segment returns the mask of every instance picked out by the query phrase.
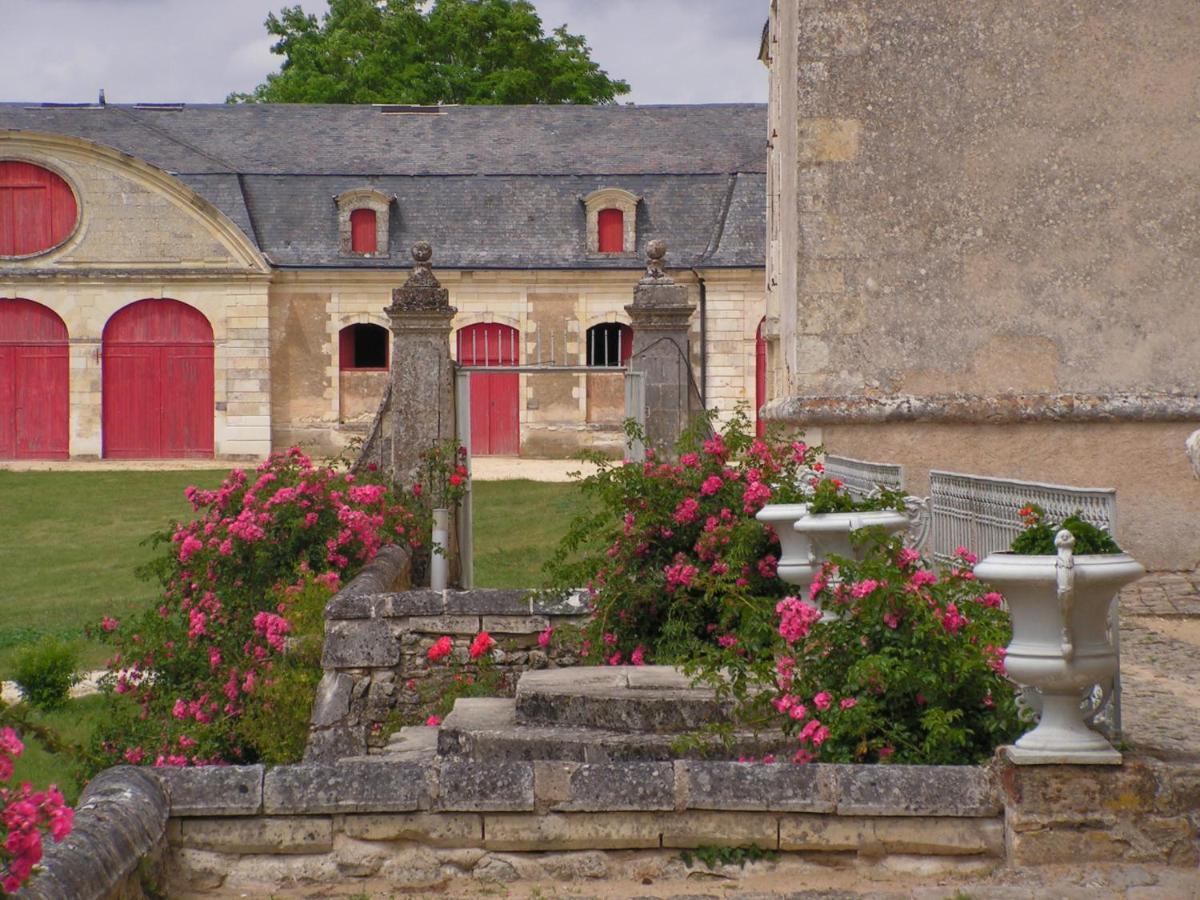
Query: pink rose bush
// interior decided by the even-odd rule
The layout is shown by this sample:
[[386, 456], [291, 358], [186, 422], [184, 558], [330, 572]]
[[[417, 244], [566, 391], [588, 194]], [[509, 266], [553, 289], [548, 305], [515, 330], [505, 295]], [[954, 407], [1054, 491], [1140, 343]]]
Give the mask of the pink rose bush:
[[7, 783], [13, 774], [13, 763], [24, 751], [24, 744], [10, 727], [0, 728], [0, 894], [15, 894], [31, 877], [43, 854], [43, 837], [47, 832], [55, 843], [61, 842], [72, 830], [74, 811], [67, 805], [61, 792], [53, 784], [44, 791], [34, 791], [28, 782], [14, 788]]
[[[272, 692], [292, 643], [296, 643], [299, 617], [308, 616], [307, 632], [320, 635], [320, 611], [324, 601], [387, 543], [420, 543], [421, 521], [410, 498], [400, 498], [372, 472], [361, 476], [316, 466], [297, 449], [273, 455], [252, 472], [233, 470], [217, 490], [186, 489], [196, 516], [155, 537], [165, 552], [143, 573], [159, 579], [165, 590], [160, 605], [134, 620], [101, 622], [101, 633], [115, 648], [106, 680], [112, 697], [111, 715], [97, 733], [90, 762], [94, 769], [124, 761], [160, 765], [196, 765], [257, 760], [263, 754], [240, 726], [248, 718], [261, 718], [272, 703], [287, 704]], [[312, 679], [307, 674], [291, 673], [295, 686]]]
[[575, 519], [548, 570], [551, 595], [564, 595], [572, 589], [586, 586], [595, 615], [589, 627], [587, 644], [592, 661], [615, 665], [680, 662], [719, 648], [722, 637], [747, 632], [758, 636], [773, 630], [772, 617], [776, 602], [786, 595], [786, 586], [775, 575], [780, 550], [777, 537], [753, 518], [766, 503], [795, 502], [810, 492], [816, 450], [797, 440], [755, 436], [746, 415], [739, 413], [716, 434], [702, 421], [684, 436], [671, 459], [648, 452], [645, 463], [617, 463], [597, 457], [598, 472], [582, 481], [584, 511]]
[[[946, 567], [932, 568], [915, 552], [877, 530], [859, 533], [866, 552], [862, 563], [835, 557], [818, 576], [808, 597], [786, 597], [776, 604], [777, 623], [774, 632], [747, 652], [715, 652], [702, 662], [705, 679], [736, 698], [742, 721], [759, 728], [780, 728], [794, 740], [790, 755], [793, 762], [966, 764], [988, 760], [996, 746], [1013, 740], [1022, 731], [1012, 685], [1004, 676], [1003, 649], [1011, 637], [1009, 621], [997, 594], [975, 580], [970, 570], [971, 553], [962, 548]], [[834, 621], [822, 621], [816, 604], [838, 615]]]

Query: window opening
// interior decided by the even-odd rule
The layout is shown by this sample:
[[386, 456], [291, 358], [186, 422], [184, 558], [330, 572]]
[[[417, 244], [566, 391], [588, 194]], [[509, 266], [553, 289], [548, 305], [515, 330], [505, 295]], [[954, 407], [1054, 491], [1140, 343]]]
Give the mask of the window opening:
[[339, 336], [340, 352], [339, 366], [341, 370], [386, 370], [388, 366], [388, 330], [376, 324], [355, 324], [342, 329]]
[[377, 220], [376, 213], [373, 209], [360, 208], [352, 211], [350, 215], [351, 233], [351, 249], [353, 253], [372, 254], [377, 252]]
[[589, 328], [587, 332], [587, 365], [599, 367], [618, 367], [626, 365], [632, 353], [632, 328], [622, 323], [602, 323]]
[[624, 214], [622, 210], [610, 208], [598, 211], [598, 229], [599, 235], [598, 250], [602, 253], [624, 253]]

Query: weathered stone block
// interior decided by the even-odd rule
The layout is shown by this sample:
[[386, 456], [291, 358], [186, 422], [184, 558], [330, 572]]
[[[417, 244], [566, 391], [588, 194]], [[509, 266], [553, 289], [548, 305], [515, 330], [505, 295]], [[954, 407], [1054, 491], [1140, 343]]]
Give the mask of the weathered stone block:
[[534, 806], [534, 781], [532, 764], [519, 762], [489, 762], [447, 761], [439, 769], [439, 787], [436, 809], [450, 811], [481, 811], [494, 810], [515, 811], [532, 810]]
[[383, 615], [393, 617], [420, 616], [439, 616], [446, 612], [444, 595], [443, 591], [423, 590], [411, 590], [384, 595]]
[[837, 812], [842, 815], [885, 815], [994, 816], [999, 814], [1000, 808], [992, 778], [986, 768], [969, 766], [869, 765], [842, 765], [837, 769], [838, 791]]
[[343, 720], [349, 713], [350, 698], [354, 680], [349, 674], [326, 671], [317, 687], [312, 716], [312, 725], [319, 727], [327, 727]]
[[589, 615], [586, 597], [583, 593], [574, 593], [560, 600], [533, 597], [531, 601], [531, 613], [536, 614], [557, 617], [580, 617]]
[[348, 757], [359, 756], [366, 753], [367, 747], [365, 729], [359, 724], [324, 729], [311, 732], [305, 750], [304, 763], [327, 763]]
[[400, 644], [392, 634], [387, 622], [382, 619], [359, 619], [355, 620], [331, 620], [327, 622], [322, 660], [322, 668], [391, 667], [400, 661]]
[[172, 817], [195, 816], [228, 816], [260, 814], [262, 808], [264, 770], [261, 765], [247, 766], [165, 767], [156, 771], [166, 788], [170, 800]]
[[661, 820], [662, 834], [662, 846], [669, 848], [690, 848], [704, 846], [727, 846], [731, 847], [753, 845], [767, 850], [778, 849], [778, 816], [766, 813], [690, 811], [662, 816]]
[[543, 616], [527, 615], [484, 615], [482, 619], [482, 629], [494, 634], [532, 634], [541, 632], [550, 627], [549, 619]]
[[463, 591], [448, 591], [446, 598], [446, 613], [453, 615], [528, 615], [530, 611], [529, 591], [522, 589], [474, 589]]
[[413, 841], [437, 847], [474, 847], [479, 845], [483, 835], [481, 815], [454, 813], [415, 813], [405, 814], [348, 815], [344, 819], [342, 831], [349, 837], [361, 840], [378, 841]]
[[1004, 825], [1000, 819], [970, 818], [902, 817], [863, 817], [812, 815], [784, 816], [780, 822], [780, 849], [802, 851], [860, 851], [870, 855], [885, 853], [924, 855], [988, 855], [1001, 858], [1004, 854]]
[[659, 815], [654, 813], [576, 813], [574, 814], [518, 815], [493, 814], [484, 816], [484, 847], [496, 850], [520, 851], [659, 848], [661, 829]]
[[381, 812], [414, 811], [428, 803], [432, 793], [432, 768], [421, 764], [385, 761], [345, 760], [336, 764], [306, 764], [278, 767], [267, 772], [263, 786], [263, 804], [266, 814]]
[[672, 763], [634, 762], [618, 764], [590, 764], [574, 765], [565, 771], [567, 780], [567, 797], [551, 806], [554, 811], [616, 811], [629, 810], [642, 811], [671, 810], [675, 809], [674, 772]]
[[862, 123], [856, 119], [816, 118], [801, 119], [798, 124], [798, 154], [801, 163], [851, 162], [859, 153]]
[[837, 795], [836, 767], [817, 764], [800, 766], [788, 764], [748, 764], [732, 762], [682, 761], [675, 764], [677, 775], [687, 808], [714, 810], [770, 810], [812, 812], [833, 812]]
[[415, 616], [408, 618], [408, 631], [437, 635], [449, 634], [474, 635], [480, 630], [480, 619], [476, 616], [445, 616], [419, 617]]
[[350, 593], [346, 591], [342, 591], [331, 598], [325, 608], [324, 617], [329, 620], [350, 620], [371, 618], [375, 615], [378, 604], [378, 596], [366, 593]]
[[1155, 809], [1159, 782], [1151, 768], [1144, 761], [1128, 760], [1121, 766], [1017, 766], [1002, 760], [996, 767], [1008, 807], [1020, 810], [1023, 815], [1078, 813], [1090, 815], [1100, 813], [1137, 814]]
[[257, 817], [235, 818], [199, 818], [183, 820], [179, 842], [181, 846], [234, 854], [263, 853], [320, 853], [330, 851], [333, 842], [332, 821], [329, 817], [290, 816], [280, 817]]

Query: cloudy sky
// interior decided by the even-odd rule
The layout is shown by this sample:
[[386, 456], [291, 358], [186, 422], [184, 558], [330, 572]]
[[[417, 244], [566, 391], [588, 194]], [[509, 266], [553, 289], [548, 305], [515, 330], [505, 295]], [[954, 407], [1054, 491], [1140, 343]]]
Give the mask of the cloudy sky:
[[[249, 91], [281, 62], [269, 52], [270, 42], [263, 26], [267, 13], [298, 0], [0, 0], [0, 30], [7, 38], [0, 60], [0, 100], [39, 101], [93, 101], [103, 87], [110, 102], [166, 101], [221, 102], [231, 91]], [[767, 72], [757, 60], [758, 42], [768, 3], [764, 0], [533, 0], [547, 28], [562, 24], [588, 38], [595, 59], [611, 76], [627, 79], [634, 90], [624, 99], [640, 103], [687, 103], [767, 100]], [[301, 0], [306, 11], [321, 13], [327, 7], [322, 0]]]

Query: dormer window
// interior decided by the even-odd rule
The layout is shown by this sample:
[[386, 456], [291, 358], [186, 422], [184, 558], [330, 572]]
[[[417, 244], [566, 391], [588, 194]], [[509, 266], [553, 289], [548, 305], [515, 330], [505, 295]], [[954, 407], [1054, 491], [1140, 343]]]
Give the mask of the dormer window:
[[362, 188], [345, 191], [334, 198], [338, 209], [339, 233], [339, 252], [342, 257], [386, 258], [390, 255], [389, 240], [389, 211], [395, 198], [371, 188]]
[[641, 198], [627, 191], [617, 188], [602, 188], [582, 198], [586, 209], [588, 254], [594, 256], [635, 255], [637, 242], [636, 228], [637, 208]]

